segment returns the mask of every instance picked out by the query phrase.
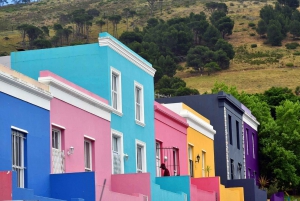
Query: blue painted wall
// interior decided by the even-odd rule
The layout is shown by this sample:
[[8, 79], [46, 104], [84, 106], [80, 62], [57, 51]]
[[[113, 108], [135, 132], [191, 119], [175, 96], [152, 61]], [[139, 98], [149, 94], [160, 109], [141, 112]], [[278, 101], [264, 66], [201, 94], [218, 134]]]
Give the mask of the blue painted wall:
[[[135, 139], [138, 139], [146, 143], [147, 165], [147, 172], [151, 173], [152, 182], [154, 181], [155, 169], [154, 113], [153, 107], [154, 101], [154, 86], [153, 77], [148, 74], [116, 52], [107, 46], [101, 47], [97, 44], [90, 44], [86, 45], [75, 46], [20, 52], [15, 52], [11, 54], [12, 68], [37, 80], [40, 70], [49, 70], [82, 87], [110, 101], [111, 101], [110, 84], [111, 80], [110, 71], [111, 66], [121, 72], [122, 88], [122, 105], [123, 117], [113, 114], [112, 115], [111, 127], [123, 133], [124, 143], [124, 153], [129, 154], [129, 159], [124, 161], [124, 165], [125, 173], [132, 173], [136, 172], [136, 164]], [[144, 89], [144, 99], [145, 127], [141, 127], [135, 123], [134, 94], [134, 80], [143, 85]], [[106, 33], [102, 33], [100, 37], [109, 37], [114, 38]], [[122, 46], [127, 49], [123, 44]]]
[[[184, 103], [210, 120], [211, 125], [213, 126], [216, 131], [216, 135], [214, 137], [215, 168], [216, 176], [220, 176], [221, 182], [222, 184], [226, 185], [227, 179], [227, 171], [230, 175], [230, 159], [234, 160], [235, 169], [234, 171], [236, 180], [238, 177], [237, 167], [238, 163], [244, 164], [243, 160], [244, 151], [242, 141], [243, 137], [242, 132], [242, 117], [243, 111], [240, 106], [240, 104], [234, 97], [223, 92], [218, 93], [220, 94], [199, 95], [191, 96], [186, 96], [167, 98], [157, 99], [156, 101], [160, 103], [173, 103], [182, 102]], [[230, 114], [232, 118], [232, 146], [229, 142], [229, 137], [227, 143], [226, 141], [225, 132], [225, 116], [228, 117], [228, 114]], [[239, 121], [239, 137], [240, 149], [237, 148], [237, 139], [235, 122]], [[228, 153], [229, 167], [227, 170], [226, 151], [226, 143], [228, 144]], [[244, 178], [244, 166], [243, 164], [242, 171], [242, 178]], [[228, 131], [228, 121], [227, 123], [227, 133]], [[226, 112], [226, 116], [224, 110], [224, 108]]]
[[96, 195], [95, 188], [95, 173], [93, 172], [82, 172], [78, 173], [74, 173], [56, 174], [51, 174], [50, 176], [51, 192], [51, 197], [59, 199], [61, 199], [69, 201], [74, 200], [73, 198], [77, 198], [77, 200], [79, 200], [83, 199], [83, 201], [95, 201]]
[[[49, 196], [50, 192], [50, 184], [49, 180], [50, 166], [50, 136], [49, 138], [50, 130], [50, 116], [49, 111], [0, 92], [0, 162], [0, 170], [12, 170], [12, 156], [11, 125], [28, 131], [28, 134], [25, 134], [26, 138], [25, 143], [25, 158], [24, 160], [26, 169], [25, 172], [25, 188], [34, 189], [34, 194], [42, 196]], [[12, 195], [17, 197], [17, 194]]]

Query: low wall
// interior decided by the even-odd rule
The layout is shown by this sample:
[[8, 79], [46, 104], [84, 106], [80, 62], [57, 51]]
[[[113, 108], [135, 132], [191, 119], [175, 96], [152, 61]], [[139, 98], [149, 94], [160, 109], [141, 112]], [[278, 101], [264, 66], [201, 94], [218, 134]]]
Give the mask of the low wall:
[[215, 192], [211, 192], [199, 189], [195, 186], [196, 185], [191, 184], [191, 197], [190, 201], [204, 201], [202, 200], [209, 201], [216, 201], [216, 194]]
[[187, 200], [187, 196], [186, 194], [181, 192], [177, 192], [177, 193], [165, 190], [160, 188], [160, 185], [152, 183], [151, 187], [152, 195], [152, 201], [162, 201], [166, 200], [177, 201], [185, 201]]
[[85, 200], [83, 201], [95, 201], [96, 199], [95, 182], [95, 173], [93, 172], [79, 172], [77, 173], [52, 174], [50, 176], [50, 189], [51, 197], [58, 199], [61, 199], [71, 201], [72, 198], [80, 198]]
[[220, 178], [218, 177], [204, 177], [202, 178], [191, 178], [191, 184], [196, 186], [197, 188], [202, 190], [211, 192], [215, 192], [217, 197], [217, 201], [220, 201]]
[[227, 180], [226, 188], [237, 187], [243, 187], [244, 189], [244, 201], [266, 201], [267, 199], [267, 195], [266, 191], [260, 190], [256, 185], [254, 179], [238, 179], [234, 180]]
[[0, 174], [0, 200], [12, 200], [12, 172], [10, 171], [1, 171]]
[[273, 194], [270, 199], [270, 201], [284, 201], [284, 193], [282, 192], [278, 192], [274, 194]]
[[150, 201], [151, 199], [150, 174], [148, 173], [135, 173], [131, 174], [119, 174], [111, 175], [111, 191], [115, 192], [129, 195], [133, 195], [140, 194], [148, 196], [148, 200]]

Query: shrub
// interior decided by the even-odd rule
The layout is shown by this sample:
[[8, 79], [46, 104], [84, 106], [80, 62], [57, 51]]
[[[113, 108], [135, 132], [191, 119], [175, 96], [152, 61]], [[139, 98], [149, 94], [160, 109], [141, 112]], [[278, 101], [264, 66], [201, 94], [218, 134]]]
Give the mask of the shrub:
[[286, 66], [289, 67], [293, 67], [295, 65], [292, 63], [286, 63]]
[[234, 6], [234, 4], [232, 3], [230, 3], [230, 6]]
[[248, 29], [247, 28], [243, 28], [242, 31], [247, 31]]
[[257, 46], [257, 44], [251, 44], [251, 48], [256, 48]]
[[290, 43], [288, 43], [284, 46], [288, 49], [295, 49], [300, 45], [298, 43], [294, 42]]
[[245, 23], [243, 22], [238, 25], [243, 25]]
[[249, 25], [247, 26], [251, 27], [255, 27], [257, 25], [255, 23], [251, 22], [247, 24]]
[[255, 36], [257, 34], [253, 33], [248, 34], [251, 36]]
[[300, 55], [300, 52], [294, 52], [293, 55], [298, 56]]

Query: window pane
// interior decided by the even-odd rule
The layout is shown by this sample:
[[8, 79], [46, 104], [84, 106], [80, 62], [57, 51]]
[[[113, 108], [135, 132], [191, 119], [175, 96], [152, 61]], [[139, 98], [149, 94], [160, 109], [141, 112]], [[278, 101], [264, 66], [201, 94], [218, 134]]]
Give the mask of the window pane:
[[136, 104], [136, 118], [137, 120], [141, 120], [140, 117], [140, 105], [138, 104]]
[[137, 166], [138, 172], [141, 172], [143, 170], [142, 159], [142, 147], [138, 145], [137, 148]]

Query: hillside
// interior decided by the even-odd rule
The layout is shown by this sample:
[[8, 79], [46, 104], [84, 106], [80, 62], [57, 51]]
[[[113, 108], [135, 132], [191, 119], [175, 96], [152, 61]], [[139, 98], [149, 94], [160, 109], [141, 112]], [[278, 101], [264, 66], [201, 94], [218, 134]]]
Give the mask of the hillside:
[[[206, 74], [200, 75], [195, 72], [190, 68], [186, 68], [182, 71], [178, 71], [177, 75], [185, 80], [188, 86], [198, 89], [202, 93], [210, 90], [215, 82], [224, 82], [228, 85], [235, 85], [239, 90], [243, 90], [250, 93], [262, 92], [273, 86], [277, 86], [288, 87], [294, 90], [299, 85], [300, 73], [300, 60], [299, 56], [292, 55], [298, 50], [286, 50], [284, 44], [292, 41], [289, 36], [283, 43], [282, 47], [273, 47], [263, 44], [265, 39], [261, 39], [252, 28], [247, 25], [251, 22], [257, 24], [259, 17], [259, 11], [265, 4], [274, 4], [274, 2], [243, 1], [245, 2], [229, 1], [226, 3], [229, 9], [229, 15], [235, 22], [233, 33], [227, 40], [235, 47], [236, 53], [235, 57], [231, 62], [230, 69], [207, 76]], [[137, 15], [129, 19], [129, 31], [136, 27], [142, 28], [146, 23], [149, 18], [149, 10], [147, 6], [147, 2], [143, 0], [137, 1], [98, 1], [92, 0], [80, 1], [48, 0], [24, 5], [11, 5], [0, 8], [0, 52], [10, 52], [19, 47], [22, 40], [19, 32], [15, 29], [18, 25], [26, 23], [38, 26], [51, 26], [58, 21], [60, 14], [67, 14], [72, 11], [79, 8], [89, 9], [94, 8], [100, 11], [100, 16], [95, 18], [90, 31], [90, 38], [89, 42], [96, 42], [98, 37], [99, 29], [94, 23], [104, 15], [108, 15], [112, 13], [122, 14], [124, 8], [128, 7], [136, 11]], [[166, 20], [175, 17], [179, 17], [188, 16], [190, 12], [198, 13], [204, 10], [203, 2], [183, 1], [178, 0], [176, 1], [163, 1], [162, 12], [160, 12], [158, 3], [155, 12], [155, 17]], [[122, 22], [118, 25], [118, 35], [120, 36], [123, 31], [127, 29], [126, 20], [123, 16]], [[111, 33], [113, 28], [110, 22], [107, 28], [106, 24], [101, 30]], [[251, 44], [257, 44], [257, 48], [251, 48]], [[55, 33], [50, 29], [50, 36]], [[294, 66], [288, 68], [286, 64]]]

